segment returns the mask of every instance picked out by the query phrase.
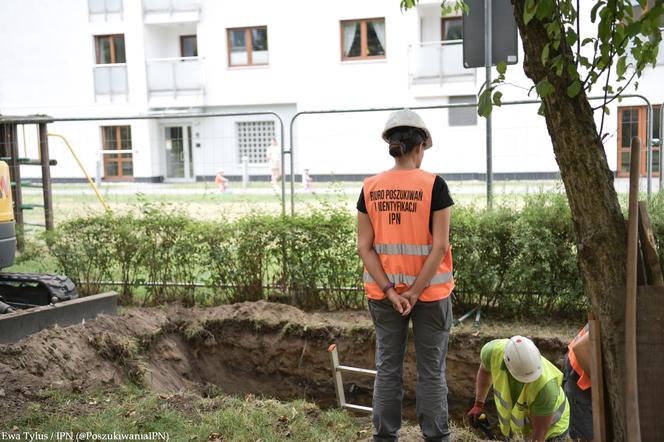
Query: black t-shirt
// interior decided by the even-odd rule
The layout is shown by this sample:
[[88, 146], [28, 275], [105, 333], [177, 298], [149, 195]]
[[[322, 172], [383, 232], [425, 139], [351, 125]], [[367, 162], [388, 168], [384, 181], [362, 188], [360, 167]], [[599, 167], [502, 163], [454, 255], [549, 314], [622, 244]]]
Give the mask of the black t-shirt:
[[[432, 220], [433, 212], [435, 211], [444, 209], [453, 205], [454, 203], [449, 193], [449, 189], [447, 184], [441, 176], [436, 175], [433, 186], [429, 221], [429, 229], [432, 233]], [[367, 212], [363, 190], [362, 188], [357, 204], [357, 210], [363, 213], [367, 214]]]

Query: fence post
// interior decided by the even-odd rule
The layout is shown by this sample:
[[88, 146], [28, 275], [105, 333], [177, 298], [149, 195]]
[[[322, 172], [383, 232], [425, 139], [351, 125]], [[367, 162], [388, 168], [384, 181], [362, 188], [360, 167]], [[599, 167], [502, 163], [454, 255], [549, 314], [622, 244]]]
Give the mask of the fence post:
[[48, 136], [47, 123], [40, 123], [39, 128], [40, 140], [39, 144], [41, 161], [43, 196], [45, 223], [46, 230], [52, 230], [54, 226], [52, 194], [50, 168], [50, 161], [48, 143]]
[[242, 160], [242, 182], [243, 188], [247, 188], [249, 182], [248, 161], [248, 157], [243, 155]]

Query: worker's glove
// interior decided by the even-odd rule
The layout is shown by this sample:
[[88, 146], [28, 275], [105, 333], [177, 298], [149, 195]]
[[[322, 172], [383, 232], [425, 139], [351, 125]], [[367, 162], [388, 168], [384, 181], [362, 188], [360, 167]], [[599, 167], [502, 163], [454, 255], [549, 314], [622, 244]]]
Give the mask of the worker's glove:
[[467, 414], [468, 421], [472, 427], [477, 428], [480, 423], [480, 415], [485, 417], [484, 408], [484, 402], [476, 400], [473, 407], [471, 408]]

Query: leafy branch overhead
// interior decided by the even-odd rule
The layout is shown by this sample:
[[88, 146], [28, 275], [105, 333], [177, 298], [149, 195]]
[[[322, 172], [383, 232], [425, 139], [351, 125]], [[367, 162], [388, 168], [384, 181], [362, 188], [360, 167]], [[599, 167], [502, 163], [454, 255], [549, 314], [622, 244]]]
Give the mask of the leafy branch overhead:
[[[534, 87], [538, 96], [543, 99], [558, 89], [572, 99], [582, 93], [589, 93], [599, 84], [606, 99], [597, 107], [608, 113], [607, 104], [621, 94], [634, 80], [634, 87], [638, 88], [637, 80], [648, 65], [655, 66], [661, 40], [664, 12], [664, 0], [598, 0], [590, 11], [590, 20], [594, 25], [592, 29], [581, 29], [578, 9], [580, 0], [526, 0], [522, 18], [527, 27], [533, 20], [541, 23], [546, 31], [548, 42], [543, 48], [538, 61], [546, 74], [537, 80]], [[506, 64], [502, 63], [497, 66], [499, 76], [488, 85], [484, 84], [480, 90], [478, 111], [481, 116], [489, 116], [493, 106], [500, 106], [502, 94], [497, 90], [505, 81]], [[441, 5], [442, 13], [458, 12], [467, 7], [463, 2], [443, 1]], [[416, 6], [419, 0], [401, 0], [401, 8], [405, 10]], [[590, 35], [581, 40], [580, 35]]]

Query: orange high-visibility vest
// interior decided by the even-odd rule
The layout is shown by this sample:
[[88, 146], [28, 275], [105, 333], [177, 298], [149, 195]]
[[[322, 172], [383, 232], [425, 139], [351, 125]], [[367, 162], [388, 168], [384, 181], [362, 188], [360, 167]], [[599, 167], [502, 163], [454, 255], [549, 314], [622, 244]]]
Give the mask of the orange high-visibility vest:
[[[429, 230], [429, 218], [435, 175], [418, 169], [409, 170], [391, 170], [366, 179], [363, 188], [366, 208], [374, 231], [374, 248], [380, 259], [383, 269], [399, 294], [406, 291], [415, 281], [432, 249], [432, 236]], [[418, 299], [422, 301], [435, 301], [448, 297], [454, 288], [454, 282], [452, 274], [452, 256], [450, 247], [430, 282]], [[363, 280], [368, 298], [378, 300], [385, 298], [382, 287], [377, 285], [365, 268]]]
[[590, 375], [583, 370], [577, 359], [573, 349], [574, 346], [579, 339], [587, 333], [589, 332], [589, 324], [586, 324], [568, 346], [568, 355], [571, 366], [578, 375], [579, 379], [577, 382], [578, 387], [582, 390], [588, 390], [591, 386], [591, 380]]

